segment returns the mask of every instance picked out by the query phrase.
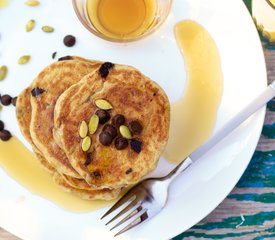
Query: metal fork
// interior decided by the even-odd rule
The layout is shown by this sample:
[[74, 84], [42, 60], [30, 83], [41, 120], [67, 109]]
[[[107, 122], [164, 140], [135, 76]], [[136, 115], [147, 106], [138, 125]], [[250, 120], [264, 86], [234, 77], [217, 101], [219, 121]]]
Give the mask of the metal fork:
[[119, 208], [123, 209], [118, 213], [108, 222], [105, 224], [107, 225], [120, 217], [124, 216], [125, 217], [109, 230], [112, 230], [126, 222], [128, 223], [124, 228], [114, 235], [116, 236], [125, 232], [145, 221], [150, 219], [159, 213], [164, 207], [168, 198], [168, 189], [171, 182], [181, 173], [187, 169], [197, 160], [226, 136], [250, 116], [270, 100], [275, 97], [275, 81], [273, 81], [260, 95], [222, 127], [216, 134], [184, 160], [166, 176], [158, 178], [149, 178], [142, 181], [131, 189], [102, 216], [102, 219]]

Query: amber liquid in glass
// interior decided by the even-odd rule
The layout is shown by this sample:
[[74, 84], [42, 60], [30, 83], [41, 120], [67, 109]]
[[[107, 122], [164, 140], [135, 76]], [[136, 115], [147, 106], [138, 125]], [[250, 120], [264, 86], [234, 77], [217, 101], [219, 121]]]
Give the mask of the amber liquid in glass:
[[252, 5], [252, 15], [258, 29], [264, 38], [266, 38], [273, 46], [275, 42], [275, 0], [253, 0]]
[[97, 30], [103, 34], [108, 37], [122, 39], [132, 38], [141, 35], [153, 26], [155, 25], [155, 21], [156, 5], [155, 0], [87, 0], [87, 13], [90, 21]]

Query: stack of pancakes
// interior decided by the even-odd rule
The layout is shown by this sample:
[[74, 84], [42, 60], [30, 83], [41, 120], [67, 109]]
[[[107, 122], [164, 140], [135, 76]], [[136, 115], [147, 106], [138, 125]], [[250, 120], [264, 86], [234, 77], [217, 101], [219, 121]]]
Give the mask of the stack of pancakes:
[[[108, 200], [117, 197], [123, 188], [136, 183], [149, 173], [155, 169], [161, 153], [166, 145], [168, 137], [170, 114], [169, 102], [165, 93], [156, 83], [146, 77], [133, 67], [122, 65], [98, 62], [77, 57], [64, 57], [44, 69], [31, 84], [18, 96], [17, 105], [17, 117], [22, 133], [32, 146], [37, 159], [46, 170], [53, 175], [54, 182], [67, 191], [74, 193], [84, 199], [101, 199]], [[114, 143], [104, 146], [98, 138], [104, 127], [103, 124], [99, 124], [95, 133], [89, 136], [91, 143], [88, 150], [83, 150], [83, 139], [78, 132], [83, 121], [88, 122], [98, 109], [94, 101], [99, 99], [104, 100], [111, 104], [112, 108], [107, 110], [111, 117], [108, 123], [112, 124], [112, 117], [119, 115], [125, 116], [125, 125], [134, 120], [139, 121], [142, 126], [142, 131], [138, 136], [139, 150], [131, 149], [130, 138], [128, 147], [118, 150]], [[119, 128], [116, 135], [120, 135]]]

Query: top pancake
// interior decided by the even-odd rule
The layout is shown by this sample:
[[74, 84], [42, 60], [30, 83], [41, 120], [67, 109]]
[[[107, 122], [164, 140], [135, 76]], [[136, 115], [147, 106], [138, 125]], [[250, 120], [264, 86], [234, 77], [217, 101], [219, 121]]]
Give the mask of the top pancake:
[[[24, 136], [28, 142], [34, 146], [32, 140], [30, 132], [30, 126], [32, 111], [31, 102], [30, 102], [32, 86], [29, 86], [20, 93], [17, 99], [16, 108], [16, 115], [19, 125], [21, 131]], [[72, 56], [70, 61], [80, 61], [89, 63], [94, 64], [94, 61], [90, 62], [92, 61], [83, 58]], [[47, 72], [49, 73], [51, 68], [56, 65], [60, 63], [56, 62], [51, 65], [46, 67], [43, 71], [43, 72]]]
[[[161, 154], [167, 142], [170, 117], [169, 101], [163, 90], [154, 82], [143, 75], [137, 70], [129, 66], [115, 65], [110, 71], [107, 78], [102, 78], [98, 70], [86, 76], [78, 83], [72, 86], [60, 96], [55, 106], [53, 135], [56, 141], [64, 151], [69, 159], [71, 164], [79, 173], [92, 187], [101, 188], [118, 188], [127, 185], [134, 184], [155, 168]], [[142, 149], [140, 153], [133, 151], [130, 146], [123, 150], [117, 150], [113, 143], [109, 146], [103, 146], [99, 141], [99, 135], [104, 127], [100, 125], [95, 134], [91, 135], [92, 141], [92, 145], [89, 151], [92, 152], [92, 162], [87, 166], [84, 165], [87, 155], [81, 148], [81, 139], [79, 135], [79, 126], [84, 119], [87, 123], [97, 109], [94, 102], [97, 99], [104, 99], [111, 103], [113, 107], [110, 112], [112, 117], [118, 114], [125, 115], [127, 126], [131, 120], [137, 120], [142, 124], [143, 128], [141, 134], [133, 136], [142, 142]]]
[[[31, 86], [30, 103], [31, 101], [31, 114], [30, 133], [32, 141], [35, 146], [49, 162], [53, 166], [61, 173], [72, 177], [81, 178], [71, 165], [65, 154], [54, 141], [52, 133], [54, 122], [53, 123], [54, 106], [59, 96], [68, 88], [72, 85], [80, 81], [82, 77], [94, 71], [100, 64], [98, 61], [90, 61], [79, 58], [73, 58], [73, 59], [57, 62], [45, 68], [34, 81]], [[25, 121], [24, 124], [20, 124], [24, 127], [23, 133], [27, 134]], [[32, 94], [35, 92], [39, 94]]]

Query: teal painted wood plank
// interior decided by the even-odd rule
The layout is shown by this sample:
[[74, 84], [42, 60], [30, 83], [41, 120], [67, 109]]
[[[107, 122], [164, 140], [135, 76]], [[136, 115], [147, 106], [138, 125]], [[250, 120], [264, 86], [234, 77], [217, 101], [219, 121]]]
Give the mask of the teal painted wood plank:
[[251, 0], [244, 0], [244, 4], [245, 3], [247, 7], [251, 14], [252, 9]]
[[[235, 216], [237, 217], [231, 217], [224, 219], [220, 222], [207, 223], [202, 225], [197, 225], [192, 228], [193, 229], [197, 229], [210, 230], [222, 228], [222, 229], [227, 228], [233, 229], [237, 227], [236, 226], [242, 222], [242, 220], [240, 216]], [[257, 214], [251, 215], [244, 215], [245, 221], [242, 225], [242, 227], [247, 226], [264, 225], [262, 224], [266, 221], [271, 221], [275, 219], [275, 211], [271, 212], [261, 212]]]
[[275, 203], [275, 193], [271, 192], [272, 193], [257, 194], [253, 193], [243, 194], [231, 194], [226, 198], [233, 199], [240, 201], [250, 201], [266, 203]]
[[274, 151], [266, 152], [261, 152], [257, 151], [255, 152], [251, 161], [247, 169], [237, 185], [237, 187], [242, 188], [247, 188], [252, 187], [256, 188], [265, 187], [275, 187], [275, 149]]
[[[273, 228], [266, 229], [264, 232], [264, 235], [263, 232], [260, 230], [255, 230], [244, 232], [238, 232], [236, 233], [232, 232], [224, 234], [207, 234], [207, 232], [205, 233], [198, 233], [194, 231], [188, 232], [184, 234], [178, 236], [173, 239], [176, 240], [181, 240], [190, 237], [196, 238], [213, 239], [222, 239], [227, 238], [225, 239], [230, 239], [238, 237], [245, 237], [241, 239], [255, 239], [260, 240], [268, 238], [273, 238], [275, 235], [275, 227], [271, 227]], [[260, 235], [260, 236], [252, 238], [247, 235], [256, 235], [254, 234]]]
[[[271, 239], [275, 239], [275, 233], [274, 233], [270, 235], [266, 234], [268, 235], [264, 235], [257, 237], [256, 237], [252, 240], [263, 240], [268, 238]], [[274, 232], [275, 232], [274, 228], [273, 231]]]
[[272, 101], [268, 102], [267, 107], [270, 111], [274, 111], [275, 113], [275, 100], [270, 100]]
[[270, 125], [265, 125], [263, 128], [262, 135], [268, 138], [275, 139], [275, 123], [274, 123]]

